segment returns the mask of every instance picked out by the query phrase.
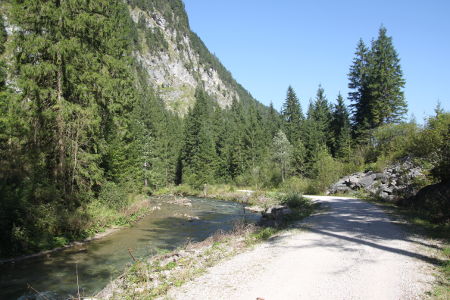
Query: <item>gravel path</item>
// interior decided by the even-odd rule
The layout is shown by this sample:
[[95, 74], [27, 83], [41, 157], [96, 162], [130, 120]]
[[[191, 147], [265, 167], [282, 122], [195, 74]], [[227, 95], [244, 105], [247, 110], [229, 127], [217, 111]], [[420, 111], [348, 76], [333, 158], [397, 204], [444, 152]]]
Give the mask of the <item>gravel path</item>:
[[267, 300], [290, 299], [423, 299], [434, 278], [431, 274], [433, 260], [429, 254], [432, 246], [413, 238], [395, 224], [376, 206], [351, 198], [318, 196], [313, 199], [323, 202], [322, 206], [327, 208], [324, 212], [309, 218], [299, 225], [305, 230], [293, 230], [280, 236], [275, 237], [251, 250], [236, 256], [213, 267], [204, 275], [180, 287], [170, 290], [167, 299], [219, 299], [255, 299], [259, 298]]

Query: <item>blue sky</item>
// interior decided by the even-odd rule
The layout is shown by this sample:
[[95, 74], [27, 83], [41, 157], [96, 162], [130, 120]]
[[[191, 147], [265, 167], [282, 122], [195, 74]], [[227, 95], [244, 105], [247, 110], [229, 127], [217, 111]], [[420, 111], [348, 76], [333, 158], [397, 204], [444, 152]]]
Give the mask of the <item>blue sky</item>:
[[240, 83], [258, 100], [267, 105], [272, 101], [278, 110], [284, 101], [287, 88], [291, 84], [300, 99], [304, 111], [306, 111], [309, 100], [314, 97], [319, 84], [323, 85], [328, 99], [334, 102], [339, 91], [346, 97], [348, 92], [347, 74], [353, 58], [357, 42], [361, 37], [368, 45], [372, 39], [377, 37], [379, 28], [382, 23], [387, 29], [401, 60], [401, 64], [406, 82], [405, 93], [409, 108], [408, 120], [412, 113], [420, 123], [425, 117], [433, 114], [438, 98], [445, 110], [450, 111], [450, 0], [406, 1], [401, 0], [379, 1], [354, 1], [248, 0], [228, 0], [224, 1], [200, 0], [184, 0], [192, 30], [200, 36], [211, 52], [215, 53], [235, 78]]

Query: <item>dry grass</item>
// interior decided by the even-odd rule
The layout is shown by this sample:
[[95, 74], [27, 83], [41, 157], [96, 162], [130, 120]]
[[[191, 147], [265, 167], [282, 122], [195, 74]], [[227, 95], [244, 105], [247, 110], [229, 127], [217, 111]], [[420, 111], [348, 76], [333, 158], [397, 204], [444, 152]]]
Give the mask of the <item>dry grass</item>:
[[[235, 224], [234, 229], [230, 232], [219, 231], [210, 237], [203, 241], [194, 243], [188, 242], [183, 246], [173, 252], [157, 255], [147, 260], [141, 260], [136, 262], [121, 276], [110, 284], [101, 292], [96, 297], [103, 299], [151, 299], [165, 295], [169, 288], [180, 285], [202, 274], [210, 267], [227, 258], [243, 251], [259, 240], [263, 240], [266, 234], [259, 234], [268, 230], [253, 225], [245, 224], [240, 222]], [[272, 236], [276, 231], [271, 231]]]

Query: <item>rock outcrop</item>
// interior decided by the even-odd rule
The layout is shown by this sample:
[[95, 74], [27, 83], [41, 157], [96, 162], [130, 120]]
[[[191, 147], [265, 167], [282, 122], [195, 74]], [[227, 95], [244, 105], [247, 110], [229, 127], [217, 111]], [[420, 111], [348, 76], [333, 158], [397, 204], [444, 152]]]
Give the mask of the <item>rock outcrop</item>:
[[341, 179], [330, 187], [328, 191], [329, 194], [344, 193], [349, 193], [357, 191], [363, 191], [382, 199], [390, 201], [393, 201], [414, 195], [417, 191], [414, 186], [414, 178], [424, 176], [420, 167], [414, 165], [411, 160], [407, 159], [404, 160], [386, 168], [381, 172], [375, 172], [371, 171], [354, 173]]
[[159, 11], [157, 6], [151, 6], [144, 9], [137, 6], [130, 6], [130, 15], [137, 29], [138, 46], [134, 49], [133, 54], [142, 71], [146, 73], [148, 82], [155, 90], [165, 103], [167, 108], [182, 115], [186, 114], [195, 101], [194, 93], [197, 87], [202, 87], [208, 94], [215, 101], [223, 108], [231, 105], [233, 99], [240, 100], [239, 86], [214, 55], [210, 53], [201, 40], [190, 30], [185, 10], [175, 12]]

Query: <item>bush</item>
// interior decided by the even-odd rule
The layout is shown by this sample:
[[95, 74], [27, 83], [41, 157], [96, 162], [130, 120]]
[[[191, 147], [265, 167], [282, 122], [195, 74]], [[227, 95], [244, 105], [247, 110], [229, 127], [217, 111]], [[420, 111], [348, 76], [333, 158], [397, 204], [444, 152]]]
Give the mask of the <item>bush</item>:
[[304, 207], [310, 203], [310, 199], [304, 198], [301, 194], [297, 193], [288, 193], [288, 194], [281, 196], [280, 202], [285, 205], [286, 205], [291, 208], [296, 208], [296, 209]]
[[314, 171], [315, 175], [313, 179], [306, 192], [313, 194], [319, 194], [324, 192], [330, 185], [338, 180], [343, 174], [342, 163], [334, 159], [330, 155], [327, 150], [323, 149], [318, 153], [316, 157], [316, 161], [313, 166]]
[[381, 126], [374, 130], [371, 140], [372, 151], [372, 161], [375, 161], [381, 157], [385, 158], [390, 158], [390, 162], [394, 159], [404, 157], [407, 152], [407, 150], [413, 142], [414, 138], [419, 133], [419, 128], [416, 123], [410, 122], [412, 123], [392, 124], [388, 124]]
[[311, 180], [307, 178], [303, 177], [300, 177], [295, 176], [288, 178], [282, 185], [282, 190], [287, 193], [296, 193], [303, 194], [307, 192], [311, 183]]
[[128, 193], [127, 188], [125, 184], [117, 184], [113, 182], [109, 182], [104, 183], [98, 198], [100, 202], [110, 208], [114, 209], [118, 211], [128, 206]]

